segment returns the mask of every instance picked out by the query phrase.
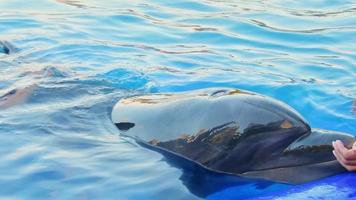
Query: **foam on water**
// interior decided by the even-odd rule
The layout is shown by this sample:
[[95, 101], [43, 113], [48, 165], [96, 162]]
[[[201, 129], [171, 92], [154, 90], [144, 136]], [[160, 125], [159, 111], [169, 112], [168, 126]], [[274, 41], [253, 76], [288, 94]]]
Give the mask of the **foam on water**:
[[[353, 1], [228, 1], [223, 0], [135, 1], [76, 1], [58, 0], [22, 1], [16, 0], [0, 2], [0, 40], [10, 42], [17, 50], [6, 54], [0, 42], [0, 97], [17, 88], [31, 87], [34, 92], [19, 105], [0, 110], [0, 136], [2, 143], [0, 150], [0, 198], [13, 199], [168, 199], [188, 199], [213, 198], [225, 192], [227, 198], [252, 198], [284, 190], [299, 190], [293, 187], [281, 184], [261, 184], [227, 185], [225, 189], [209, 194], [189, 190], [181, 179], [181, 170], [167, 163], [161, 154], [150, 151], [120, 137], [109, 117], [113, 104], [123, 97], [141, 93], [182, 91], [210, 87], [231, 87], [254, 91], [283, 101], [295, 108], [309, 121], [312, 127], [334, 130], [356, 134], [356, 117], [352, 110], [356, 95], [356, 55], [355, 51], [356, 5]], [[334, 185], [312, 185], [307, 197], [313, 192], [332, 197], [337, 191]], [[350, 191], [346, 189], [338, 191], [347, 198], [352, 198]], [[303, 194], [294, 193], [291, 199]], [[287, 198], [287, 191], [279, 197]], [[342, 176], [339, 180], [351, 178]]]

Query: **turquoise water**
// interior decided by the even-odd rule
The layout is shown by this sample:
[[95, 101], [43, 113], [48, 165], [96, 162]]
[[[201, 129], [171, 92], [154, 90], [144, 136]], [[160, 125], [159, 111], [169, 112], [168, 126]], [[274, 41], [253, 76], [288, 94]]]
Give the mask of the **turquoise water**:
[[[119, 99], [130, 95], [154, 92], [170, 92], [212, 87], [231, 87], [249, 90], [273, 97], [289, 104], [301, 113], [310, 123], [312, 127], [334, 130], [356, 134], [356, 116], [352, 111], [356, 93], [356, 3], [352, 1], [249, 1], [206, 0], [152, 1], [119, 1], [33, 0], [25, 1], [0, 1], [0, 40], [10, 42], [15, 48], [8, 54], [0, 53], [0, 97], [13, 89], [26, 87], [32, 90], [27, 100], [0, 111], [0, 199], [217, 199], [222, 193], [225, 198], [243, 199], [274, 195], [285, 199], [300, 187], [266, 182], [240, 182], [230, 177], [220, 177], [188, 183], [182, 179], [182, 171], [166, 162], [161, 154], [148, 150], [120, 137], [110, 120], [111, 109]], [[333, 198], [338, 197], [353, 198], [356, 194], [351, 190], [339, 190], [332, 184], [317, 185], [312, 183], [303, 197]], [[355, 176], [348, 174], [337, 178], [349, 183], [356, 180]], [[202, 182], [212, 182], [210, 186], [201, 188]]]

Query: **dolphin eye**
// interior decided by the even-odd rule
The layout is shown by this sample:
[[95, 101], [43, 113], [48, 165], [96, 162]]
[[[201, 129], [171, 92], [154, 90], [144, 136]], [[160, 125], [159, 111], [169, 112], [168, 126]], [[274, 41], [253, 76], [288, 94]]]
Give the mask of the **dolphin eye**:
[[4, 98], [6, 100], [7, 97], [12, 95], [16, 94], [17, 90], [18, 89], [14, 89], [1, 96], [0, 97], [0, 98]]
[[293, 127], [292, 123], [287, 120], [285, 120], [281, 123], [280, 127], [283, 129], [288, 129]]

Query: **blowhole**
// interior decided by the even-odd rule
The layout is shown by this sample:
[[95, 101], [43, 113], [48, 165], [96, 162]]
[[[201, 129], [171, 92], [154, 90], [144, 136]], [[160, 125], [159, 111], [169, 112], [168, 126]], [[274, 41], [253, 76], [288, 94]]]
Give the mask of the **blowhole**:
[[224, 89], [222, 89], [220, 90], [215, 91], [209, 95], [212, 97], [219, 97], [227, 94], [228, 91]]
[[116, 127], [121, 131], [126, 131], [130, 129], [135, 126], [135, 124], [130, 122], [118, 122], [120, 123], [115, 123]]

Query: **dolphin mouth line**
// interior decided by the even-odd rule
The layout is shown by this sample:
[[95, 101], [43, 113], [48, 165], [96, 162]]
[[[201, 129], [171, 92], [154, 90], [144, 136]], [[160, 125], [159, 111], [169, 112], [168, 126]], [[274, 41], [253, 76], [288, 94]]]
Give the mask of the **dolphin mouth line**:
[[[148, 147], [148, 149], [159, 153], [164, 152], [170, 155], [182, 158], [189, 161], [194, 163], [203, 168], [209, 171], [211, 171], [217, 173], [230, 175], [258, 179], [271, 181], [276, 182], [293, 185], [298, 184], [304, 183], [303, 181], [301, 182], [295, 181], [297, 182], [292, 182], [289, 180], [283, 180], [285, 179], [280, 180], [275, 178], [269, 178], [265, 176], [264, 172], [268, 172], [281, 171], [290, 169], [295, 168], [311, 168], [316, 167], [320, 165], [326, 165], [330, 163], [337, 162], [336, 159], [327, 160], [327, 161], [311, 163], [303, 164], [290, 165], [274, 167], [255, 170], [248, 171], [241, 173], [236, 173], [228, 172], [210, 168], [185, 156], [158, 146], [148, 143], [136, 136], [127, 135], [123, 133], [122, 132], [121, 136], [127, 138], [133, 139], [135, 141], [135, 145], [139, 145], [143, 147]], [[338, 164], [339, 168], [340, 167], [339, 171], [344, 172], [344, 168], [342, 168], [342, 166]], [[263, 176], [258, 174], [263, 174]]]
[[302, 164], [290, 165], [282, 166], [267, 168], [260, 169], [248, 171], [247, 171], [239, 174], [243, 175], [247, 173], [254, 172], [261, 172], [270, 170], [283, 169], [292, 168], [303, 167], [316, 165], [330, 162], [335, 161], [336, 161], [336, 159], [332, 159], [330, 160], [329, 160], [321, 162], [310, 163]]
[[[267, 180], [271, 180], [275, 182], [278, 182], [286, 184], [293, 185], [303, 184], [308, 182], [313, 181], [333, 175], [346, 172], [345, 168], [340, 165], [337, 160], [332, 160], [330, 161], [320, 162], [312, 164], [300, 165], [293, 166], [287, 167], [277, 168], [266, 170], [255, 171], [251, 171], [240, 174], [241, 176], [249, 178], [257, 178]], [[300, 171], [298, 175], [292, 172], [296, 170]], [[334, 171], [331, 175], [328, 171]], [[325, 170], [320, 170], [322, 168]]]

